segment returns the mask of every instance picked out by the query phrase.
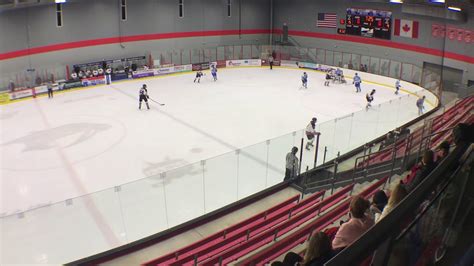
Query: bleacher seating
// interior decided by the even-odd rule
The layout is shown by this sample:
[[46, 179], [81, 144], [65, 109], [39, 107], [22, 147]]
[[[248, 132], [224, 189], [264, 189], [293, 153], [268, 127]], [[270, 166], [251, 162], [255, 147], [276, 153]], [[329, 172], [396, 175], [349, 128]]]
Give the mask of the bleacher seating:
[[[313, 232], [323, 230], [329, 225], [330, 225], [349, 212], [349, 208], [350, 198], [347, 198], [335, 208], [299, 230], [272, 245], [268, 248], [253, 255], [244, 260], [240, 265], [263, 265], [286, 253], [298, 245], [307, 241]], [[385, 177], [373, 183], [360, 193], [360, 195], [366, 198], [371, 198], [380, 187], [387, 181], [388, 177]]]
[[[433, 133], [442, 131], [454, 126], [459, 123], [472, 122], [474, 115], [472, 113], [474, 102], [474, 96], [471, 96], [462, 100], [442, 114], [434, 118], [431, 130]], [[364, 162], [360, 162], [358, 166], [359, 167], [376, 164], [388, 161], [392, 158], [393, 146], [392, 146], [377, 153]], [[433, 148], [437, 147], [441, 142], [449, 138], [451, 132], [447, 131], [433, 136], [430, 143], [430, 147]], [[406, 153], [406, 140], [403, 139], [396, 142], [396, 155], [398, 159]], [[411, 133], [412, 139], [411, 143], [413, 147], [417, 147], [421, 140], [423, 130], [420, 128]]]

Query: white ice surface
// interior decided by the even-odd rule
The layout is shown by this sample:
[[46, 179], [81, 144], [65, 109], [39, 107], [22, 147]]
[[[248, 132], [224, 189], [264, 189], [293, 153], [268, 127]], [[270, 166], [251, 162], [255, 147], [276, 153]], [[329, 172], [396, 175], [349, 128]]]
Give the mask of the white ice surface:
[[[202, 78], [200, 85], [193, 83], [194, 73], [130, 81], [58, 94], [52, 99], [42, 97], [0, 107], [1, 137], [0, 145], [1, 153], [1, 201], [0, 212], [2, 216], [61, 201], [109, 188], [104, 192], [73, 200], [70, 210], [65, 209], [66, 204], [54, 205], [36, 211], [22, 219], [13, 216], [2, 221], [3, 233], [8, 228], [9, 234], [2, 237], [3, 247], [9, 245], [2, 262], [66, 262], [140, 238], [150, 234], [150, 226], [156, 232], [196, 217], [282, 180], [281, 170], [284, 166], [284, 156], [298, 140], [311, 117], [318, 117], [318, 124], [365, 109], [365, 93], [375, 88], [377, 91], [373, 105], [395, 99], [393, 89], [369, 83], [362, 83], [363, 93], [356, 94], [352, 84], [323, 86], [323, 73], [309, 71], [309, 89], [300, 89], [300, 77], [303, 71], [277, 68], [272, 71], [265, 68], [220, 69], [217, 82], [212, 82], [209, 74]], [[300, 132], [295, 138], [291, 135], [272, 141], [268, 151], [260, 144], [245, 149], [245, 156], [239, 155], [239, 171], [236, 166], [234, 152], [207, 161], [205, 167], [214, 169], [203, 174], [200, 161], [293, 132]], [[147, 83], [151, 98], [167, 105], [161, 107], [150, 101], [151, 110], [138, 110], [138, 91], [142, 83]], [[391, 115], [405, 115], [407, 120], [416, 118], [415, 97], [397, 107]], [[60, 238], [77, 239], [65, 250], [61, 252]], [[377, 134], [361, 130], [357, 138], [369, 140]], [[155, 183], [162, 178], [158, 174], [167, 171], [165, 179], [168, 186], [163, 188]], [[343, 127], [325, 138], [338, 138], [347, 130]], [[121, 187], [120, 196], [113, 187], [132, 181], [136, 182]], [[267, 151], [270, 170], [262, 166], [262, 161], [267, 161]], [[190, 203], [185, 198], [204, 200]], [[150, 208], [157, 210], [156, 215], [150, 214]], [[154, 178], [136, 181], [149, 176]], [[45, 235], [38, 235], [39, 230], [43, 231]], [[339, 145], [331, 139], [330, 144]], [[398, 126], [390, 123], [389, 128]]]

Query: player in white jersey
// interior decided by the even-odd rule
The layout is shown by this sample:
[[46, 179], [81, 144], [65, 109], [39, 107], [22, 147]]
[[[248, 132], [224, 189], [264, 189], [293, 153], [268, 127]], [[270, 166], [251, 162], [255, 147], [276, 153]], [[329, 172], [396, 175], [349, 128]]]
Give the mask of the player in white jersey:
[[369, 93], [366, 94], [366, 98], [367, 102], [366, 109], [370, 108], [371, 107], [371, 103], [374, 99], [374, 95], [376, 91], [374, 88], [369, 95]]
[[400, 86], [401, 88], [400, 81], [401, 80], [397, 80], [395, 83], [395, 90], [396, 88], [395, 94], [398, 95], [399, 94]]
[[148, 102], [148, 98], [149, 98], [147, 91], [147, 85], [145, 84], [144, 83], [142, 87], [139, 91], [139, 109], [141, 109], [142, 100], [143, 101], [145, 101], [147, 108], [148, 109], [150, 109]]
[[310, 150], [310, 145], [311, 147], [315, 146], [313, 144], [315, 136], [316, 135], [321, 133], [315, 131], [315, 127], [317, 120], [317, 118], [313, 117], [309, 124], [307, 126], [305, 132], [308, 140], [306, 145], [306, 149], [309, 150]]

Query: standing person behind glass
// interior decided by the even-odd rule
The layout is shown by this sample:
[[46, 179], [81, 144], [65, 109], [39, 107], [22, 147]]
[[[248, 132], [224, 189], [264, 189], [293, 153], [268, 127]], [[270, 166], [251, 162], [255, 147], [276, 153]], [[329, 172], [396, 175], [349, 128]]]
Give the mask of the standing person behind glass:
[[287, 180], [296, 177], [298, 172], [299, 166], [299, 161], [296, 155], [298, 151], [298, 149], [297, 147], [293, 147], [291, 151], [286, 155], [286, 169], [285, 176], [284, 180]]

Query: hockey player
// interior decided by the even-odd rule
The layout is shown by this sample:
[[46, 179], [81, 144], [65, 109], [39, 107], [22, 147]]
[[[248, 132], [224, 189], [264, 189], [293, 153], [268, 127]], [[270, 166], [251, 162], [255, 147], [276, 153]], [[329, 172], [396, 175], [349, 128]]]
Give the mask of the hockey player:
[[139, 91], [139, 109], [141, 109], [142, 100], [143, 101], [145, 101], [147, 108], [148, 109], [150, 109], [148, 102], [149, 97], [147, 91], [147, 85], [145, 84], [144, 83], [142, 87]]
[[416, 101], [416, 105], [418, 108], [418, 115], [422, 115], [425, 108], [424, 107], [424, 101], [426, 97], [427, 96], [424, 96], [420, 98]]
[[362, 81], [361, 80], [360, 75], [359, 77], [358, 73], [355, 73], [355, 75], [353, 79], [353, 84], [355, 85], [356, 91], [357, 92], [361, 92], [361, 90], [360, 85]]
[[306, 146], [306, 150], [310, 150], [310, 146], [312, 147], [314, 146], [313, 143], [315, 135], [319, 134], [320, 133], [315, 131], [315, 127], [317, 120], [317, 118], [313, 117], [309, 124], [307, 126], [305, 132], [308, 140]]
[[336, 72], [335, 70], [336, 81], [339, 81], [337, 82], [342, 83], [343, 71], [339, 68], [337, 68]]
[[47, 86], [48, 98], [53, 98], [53, 90], [52, 83], [50, 82], [48, 82], [46, 86]]
[[306, 72], [304, 72], [301, 78], [302, 82], [302, 86], [305, 88], [307, 88], [307, 86], [308, 76]]
[[272, 55], [270, 55], [268, 61], [269, 61], [270, 69], [271, 71], [273, 69], [274, 59]]
[[366, 96], [367, 103], [366, 108], [367, 110], [370, 106], [371, 108], [371, 103], [374, 99], [374, 95], [376, 91], [374, 88], [370, 93], [371, 94], [367, 93]]
[[203, 75], [202, 71], [197, 71], [196, 76], [194, 80], [194, 84], [197, 80], [198, 83], [200, 83], [200, 79]]
[[401, 88], [400, 81], [401, 80], [397, 80], [395, 83], [395, 90], [396, 88], [395, 94], [398, 95], [399, 94], [400, 86]]
[[324, 86], [329, 86], [330, 81], [332, 78], [330, 73], [329, 70], [326, 74]]
[[217, 81], [217, 67], [213, 65], [212, 64], [211, 73], [213, 77], [213, 80], [216, 81]]

